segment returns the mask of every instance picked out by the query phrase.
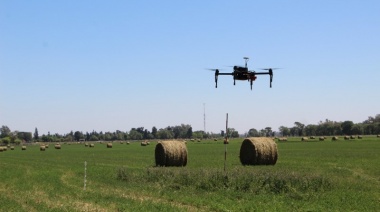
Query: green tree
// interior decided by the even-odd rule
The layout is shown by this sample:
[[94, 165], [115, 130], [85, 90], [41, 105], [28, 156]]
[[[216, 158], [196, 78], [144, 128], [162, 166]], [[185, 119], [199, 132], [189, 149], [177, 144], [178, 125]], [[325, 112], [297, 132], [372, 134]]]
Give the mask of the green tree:
[[39, 138], [38, 130], [39, 129], [35, 128], [35, 133], [34, 131], [33, 138], [34, 140], [38, 140]]
[[352, 121], [344, 121], [341, 125], [342, 130], [343, 134], [347, 135], [351, 135], [351, 130], [354, 124]]
[[259, 132], [254, 128], [250, 128], [252, 129], [249, 129], [248, 133], [248, 137], [259, 137]]
[[284, 136], [289, 136], [290, 135], [290, 131], [288, 127], [282, 126], [281, 127], [280, 125], [279, 130], [283, 137]]
[[298, 136], [302, 136], [304, 133], [304, 129], [305, 125], [299, 122], [295, 122], [294, 124], [297, 129], [298, 135]]
[[0, 138], [2, 138], [10, 136], [11, 132], [11, 131], [8, 126], [3, 125], [0, 129]]
[[152, 128], [152, 133], [151, 133], [155, 139], [157, 136], [157, 129], [154, 125]]

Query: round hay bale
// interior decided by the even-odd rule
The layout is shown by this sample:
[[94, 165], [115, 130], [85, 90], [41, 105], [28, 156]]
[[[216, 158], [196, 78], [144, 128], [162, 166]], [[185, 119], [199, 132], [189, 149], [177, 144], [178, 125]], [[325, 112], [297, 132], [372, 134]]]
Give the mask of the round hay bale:
[[281, 137], [283, 138], [278, 138], [278, 141], [287, 141], [287, 138], [285, 137]]
[[339, 138], [340, 137], [334, 136], [332, 138], [333, 141], [337, 141]]
[[14, 150], [14, 146], [11, 146], [10, 149], [13, 150]]
[[88, 147], [90, 145], [87, 143], [85, 143], [85, 147]]
[[93, 148], [94, 146], [93, 142], [92, 144], [89, 145], [90, 148]]
[[277, 149], [277, 145], [272, 139], [264, 137], [251, 137], [253, 138], [248, 138], [244, 139], [240, 149], [240, 160], [243, 166], [244, 165], [275, 165], [278, 157]]
[[143, 141], [142, 143], [141, 141], [141, 146], [147, 146], [148, 145], [147, 142]]
[[187, 164], [187, 154], [188, 156], [187, 146], [182, 142], [174, 140], [169, 140], [171, 141], [160, 141], [162, 142], [156, 144], [155, 151], [155, 158], [156, 166], [186, 166]]
[[380, 134], [379, 135], [378, 133], [377, 138], [380, 138]]
[[358, 139], [362, 139], [364, 137], [362, 135], [358, 135]]
[[350, 139], [355, 139], [356, 138], [353, 134], [352, 136], [351, 134]]
[[0, 152], [3, 152], [3, 147], [0, 147]]
[[45, 151], [45, 146], [41, 145], [43, 146], [40, 146], [40, 151]]
[[21, 150], [22, 148], [22, 150], [26, 150], [26, 146], [22, 146]]
[[315, 139], [315, 136], [310, 136], [310, 139]]
[[301, 141], [307, 141], [309, 139], [306, 137], [302, 137]]
[[49, 148], [49, 147], [48, 143], [46, 146], [45, 144], [45, 149]]
[[8, 148], [5, 146], [1, 148], [3, 148], [3, 151], [7, 151]]
[[61, 145], [60, 144], [56, 144], [55, 147], [55, 149], [61, 149]]
[[325, 139], [325, 137], [319, 137], [319, 141], [324, 141]]
[[128, 145], [131, 143], [129, 141], [125, 143]]
[[345, 141], [346, 140], [349, 140], [351, 138], [348, 136], [344, 136]]
[[111, 143], [107, 143], [107, 148], [112, 148], [113, 144]]

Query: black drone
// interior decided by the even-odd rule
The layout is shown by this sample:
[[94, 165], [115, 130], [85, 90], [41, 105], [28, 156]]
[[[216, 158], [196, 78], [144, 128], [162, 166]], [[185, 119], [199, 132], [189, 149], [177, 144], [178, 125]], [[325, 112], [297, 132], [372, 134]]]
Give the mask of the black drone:
[[257, 77], [257, 75], [264, 75], [268, 74], [270, 77], [270, 89], [272, 86], [273, 74], [273, 70], [277, 69], [279, 68], [265, 68], [260, 70], [265, 70], [269, 72], [257, 72], [249, 70], [248, 71], [247, 63], [249, 59], [248, 57], [244, 57], [245, 63], [245, 67], [237, 66], [233, 66], [233, 72], [231, 73], [221, 73], [220, 74], [219, 69], [208, 69], [214, 71], [215, 71], [215, 83], [216, 83], [215, 87], [217, 88], [217, 83], [219, 74], [220, 75], [229, 75], [233, 76], [234, 84], [235, 86], [235, 81], [238, 80], [246, 80], [250, 82], [251, 90], [252, 90], [253, 81], [255, 81]]

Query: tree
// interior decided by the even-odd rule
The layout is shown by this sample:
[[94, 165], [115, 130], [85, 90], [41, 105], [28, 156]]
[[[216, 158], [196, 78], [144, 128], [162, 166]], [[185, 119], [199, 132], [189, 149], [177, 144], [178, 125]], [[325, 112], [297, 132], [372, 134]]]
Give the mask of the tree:
[[279, 130], [283, 137], [284, 136], [289, 136], [290, 135], [290, 131], [288, 127], [282, 126], [281, 127], [280, 125]]
[[345, 135], [349, 135], [351, 134], [351, 130], [354, 124], [352, 121], [344, 121], [341, 125], [342, 131]]
[[265, 131], [265, 136], [267, 137], [271, 136], [272, 132], [272, 131], [271, 127], [266, 127], [265, 129], [266, 133]]
[[11, 131], [8, 126], [3, 125], [0, 129], [0, 138], [2, 138], [10, 136], [11, 132]]
[[35, 133], [34, 131], [33, 138], [34, 140], [38, 140], [39, 138], [38, 130], [39, 129], [35, 128]]
[[298, 130], [298, 136], [302, 136], [304, 133], [304, 129], [305, 125], [299, 122], [296, 122], [294, 123], [296, 127]]
[[84, 136], [82, 132], [76, 131], [74, 134], [74, 139], [75, 141], [79, 141], [79, 140], [84, 138]]
[[151, 133], [155, 139], [157, 136], [157, 129], [154, 125], [152, 128], [152, 133]]
[[248, 131], [248, 137], [259, 137], [260, 136], [258, 131], [256, 129], [252, 128]]

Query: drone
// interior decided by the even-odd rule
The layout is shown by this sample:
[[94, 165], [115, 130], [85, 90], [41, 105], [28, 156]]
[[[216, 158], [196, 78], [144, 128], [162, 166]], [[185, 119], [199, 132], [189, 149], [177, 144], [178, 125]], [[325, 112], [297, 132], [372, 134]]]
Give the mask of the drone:
[[217, 89], [217, 83], [219, 74], [220, 75], [229, 75], [233, 76], [234, 84], [235, 85], [236, 84], [236, 80], [246, 80], [250, 82], [251, 91], [252, 89], [253, 81], [255, 81], [257, 77], [257, 75], [269, 75], [270, 77], [270, 89], [272, 86], [273, 74], [273, 70], [277, 69], [279, 68], [264, 68], [260, 70], [265, 70], [269, 72], [257, 72], [249, 70], [248, 71], [247, 63], [249, 59], [248, 57], [244, 57], [245, 63], [245, 67], [239, 66], [233, 66], [233, 72], [231, 73], [221, 73], [220, 74], [219, 69], [210, 69], [208, 70], [215, 71], [215, 86]]

